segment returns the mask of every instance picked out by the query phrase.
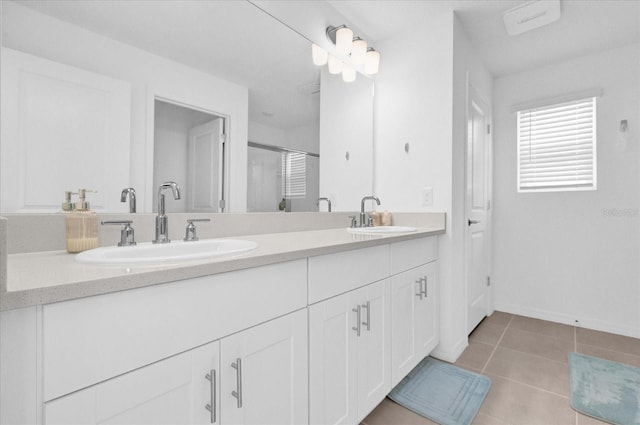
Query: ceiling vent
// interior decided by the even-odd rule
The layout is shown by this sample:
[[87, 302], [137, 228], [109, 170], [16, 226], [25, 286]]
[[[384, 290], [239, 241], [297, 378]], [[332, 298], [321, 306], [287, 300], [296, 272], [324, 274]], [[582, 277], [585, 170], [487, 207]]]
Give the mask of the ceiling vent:
[[561, 14], [560, 0], [533, 0], [511, 9], [503, 13], [503, 18], [506, 29], [509, 35], [517, 35], [551, 23], [559, 19]]

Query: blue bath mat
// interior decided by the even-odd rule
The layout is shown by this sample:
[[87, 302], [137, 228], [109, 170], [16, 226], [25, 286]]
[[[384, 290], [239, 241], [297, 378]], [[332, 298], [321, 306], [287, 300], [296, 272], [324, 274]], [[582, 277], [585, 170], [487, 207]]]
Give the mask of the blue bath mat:
[[568, 353], [571, 390], [571, 406], [579, 412], [603, 421], [618, 425], [640, 425], [640, 368], [576, 353]]
[[489, 378], [428, 357], [412, 370], [391, 392], [388, 397], [397, 403], [422, 416], [442, 425], [469, 425], [477, 413], [491, 386], [491, 382]]

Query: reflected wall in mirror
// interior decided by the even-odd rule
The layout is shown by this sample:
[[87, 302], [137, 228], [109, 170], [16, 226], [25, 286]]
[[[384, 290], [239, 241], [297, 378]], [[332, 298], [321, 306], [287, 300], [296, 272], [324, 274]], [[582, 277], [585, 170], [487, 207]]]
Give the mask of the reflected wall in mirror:
[[[225, 152], [224, 146], [225, 138], [224, 132], [226, 119], [225, 117], [156, 99], [154, 110], [154, 147], [153, 188], [159, 187], [164, 181], [177, 181], [182, 191], [181, 200], [173, 200], [165, 204], [165, 212], [200, 212], [204, 213], [221, 212], [224, 198]], [[157, 192], [154, 192], [153, 204], [157, 205]]]
[[[50, 145], [48, 151], [31, 143], [28, 149], [5, 146], [9, 136], [2, 134], [2, 159], [15, 155], [17, 168], [7, 179], [3, 168], [3, 183], [12, 182], [16, 175], [38, 182], [46, 180], [52, 187], [47, 189], [48, 198], [43, 198], [43, 190], [28, 194], [36, 207], [28, 211], [54, 211], [62, 200], [63, 192], [83, 187], [99, 189], [94, 205], [102, 212], [127, 212], [127, 206], [118, 202], [121, 188], [132, 186], [138, 193], [138, 212], [152, 212], [155, 208], [154, 196], [156, 192], [153, 132], [154, 106], [156, 97], [206, 110], [227, 118], [226, 135], [228, 162], [225, 198], [227, 205], [225, 211], [242, 212], [247, 210], [247, 140], [316, 154], [320, 153], [319, 138], [319, 69], [312, 64], [309, 41], [247, 1], [150, 2], [128, 1], [2, 1], [3, 46], [47, 60], [118, 81], [130, 88], [128, 129], [117, 143], [113, 133], [90, 138], [85, 134], [78, 139], [82, 146], [63, 158], [73, 158], [72, 164], [93, 163], [87, 170], [75, 173], [73, 165], [67, 167], [64, 182], [55, 182], [55, 170], [47, 175], [38, 172], [37, 155], [46, 156], [59, 170], [70, 163], [62, 160], [62, 150]], [[24, 212], [6, 199], [9, 194], [2, 186], [2, 212]], [[20, 110], [13, 99], [9, 108], [3, 108], [3, 124], [12, 119], [18, 120], [13, 111]], [[369, 169], [358, 173], [360, 179], [373, 180]], [[21, 185], [12, 198], [26, 197]], [[311, 210], [318, 210], [315, 201], [306, 206]], [[1, 92], [4, 104], [6, 91]], [[367, 149], [373, 149], [369, 140]]]

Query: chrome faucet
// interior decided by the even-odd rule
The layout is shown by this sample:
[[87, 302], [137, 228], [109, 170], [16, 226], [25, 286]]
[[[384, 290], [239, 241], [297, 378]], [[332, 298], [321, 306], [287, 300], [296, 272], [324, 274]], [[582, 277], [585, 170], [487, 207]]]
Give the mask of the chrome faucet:
[[158, 192], [158, 215], [156, 216], [155, 227], [155, 239], [152, 243], [169, 243], [170, 241], [168, 237], [168, 219], [165, 213], [165, 198], [164, 191], [171, 188], [175, 200], [180, 200], [180, 189], [176, 182], [165, 182], [160, 185]]
[[126, 202], [127, 198], [127, 194], [129, 198], [129, 205], [130, 213], [136, 213], [136, 196], [135, 189], [131, 187], [122, 190], [121, 195], [121, 202]]
[[319, 199], [318, 197], [317, 205], [319, 205], [320, 201], [326, 201], [328, 206], [328, 212], [331, 212], [332, 210], [332, 206], [331, 201], [329, 198], [325, 197], [320, 197]]
[[380, 205], [380, 199], [374, 196], [366, 196], [362, 198], [361, 202], [360, 223], [360, 227], [368, 227], [369, 225], [366, 221], [366, 215], [364, 210], [365, 206], [365, 201], [368, 200], [373, 200], [378, 204], [376, 205]]

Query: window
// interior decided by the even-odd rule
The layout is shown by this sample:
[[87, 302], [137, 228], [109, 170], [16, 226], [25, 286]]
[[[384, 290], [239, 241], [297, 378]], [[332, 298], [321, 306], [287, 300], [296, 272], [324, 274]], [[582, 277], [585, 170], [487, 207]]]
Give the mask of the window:
[[553, 105], [517, 111], [518, 142], [518, 192], [590, 190], [596, 189], [596, 97], [554, 104]]
[[283, 198], [293, 199], [294, 198], [304, 198], [306, 195], [306, 154], [298, 152], [282, 152], [282, 167], [284, 179], [283, 184]]

